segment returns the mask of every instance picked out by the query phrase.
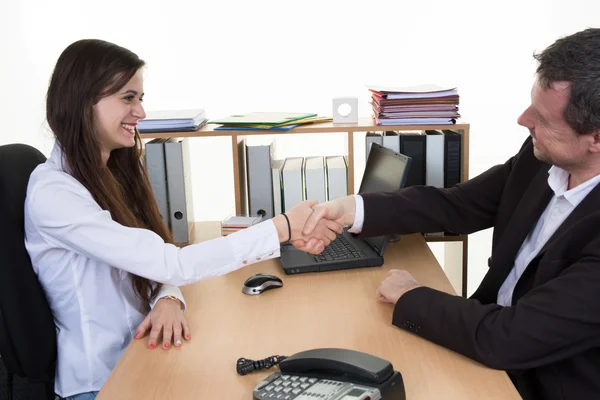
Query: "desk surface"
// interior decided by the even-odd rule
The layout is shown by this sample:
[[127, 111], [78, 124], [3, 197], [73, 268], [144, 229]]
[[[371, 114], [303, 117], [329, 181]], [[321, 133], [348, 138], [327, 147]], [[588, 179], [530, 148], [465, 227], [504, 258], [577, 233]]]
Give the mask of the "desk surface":
[[[450, 293], [454, 292], [448, 280], [420, 235], [412, 235], [388, 246], [383, 267], [285, 276], [276, 260], [268, 260], [225, 275], [181, 288], [189, 307], [186, 312], [193, 339], [180, 348], [148, 350], [144, 340], [131, 343], [100, 393], [98, 400], [121, 399], [251, 399], [254, 386], [264, 378], [279, 369], [275, 368], [239, 377], [234, 369], [238, 357], [260, 359], [273, 355], [289, 355], [308, 349], [326, 347], [348, 348], [372, 354], [388, 360], [403, 375], [408, 400], [427, 399], [478, 399], [487, 398], [520, 399], [519, 395], [504, 372], [489, 369], [465, 357], [395, 327], [391, 323], [393, 307], [375, 300], [375, 290], [391, 268], [407, 269], [421, 283]], [[259, 272], [272, 273], [284, 278], [284, 287], [255, 296], [241, 294], [242, 283], [251, 275]], [[197, 240], [216, 236], [219, 224], [202, 224], [196, 235]]]

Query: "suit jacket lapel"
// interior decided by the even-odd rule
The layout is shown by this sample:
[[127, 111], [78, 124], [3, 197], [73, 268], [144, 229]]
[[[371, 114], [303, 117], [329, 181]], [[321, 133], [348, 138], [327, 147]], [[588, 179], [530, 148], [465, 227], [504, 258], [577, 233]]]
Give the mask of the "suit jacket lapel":
[[[514, 265], [514, 261], [518, 252], [524, 241], [535, 225], [551, 199], [553, 193], [547, 182], [548, 176], [549, 165], [544, 164], [527, 188], [504, 231], [502, 234], [502, 240], [498, 244], [492, 256], [492, 262], [491, 269], [482, 283], [486, 284], [481, 293], [485, 293], [491, 296], [497, 296], [498, 291]], [[495, 302], [495, 298], [487, 300]]]

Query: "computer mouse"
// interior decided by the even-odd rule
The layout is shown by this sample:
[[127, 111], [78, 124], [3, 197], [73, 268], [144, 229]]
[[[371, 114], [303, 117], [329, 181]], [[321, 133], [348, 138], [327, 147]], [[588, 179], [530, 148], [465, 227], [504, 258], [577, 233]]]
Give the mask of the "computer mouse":
[[283, 286], [282, 280], [278, 277], [274, 275], [258, 273], [248, 278], [244, 283], [242, 290], [243, 293], [251, 295], [255, 295], [260, 294], [267, 290], [278, 288]]

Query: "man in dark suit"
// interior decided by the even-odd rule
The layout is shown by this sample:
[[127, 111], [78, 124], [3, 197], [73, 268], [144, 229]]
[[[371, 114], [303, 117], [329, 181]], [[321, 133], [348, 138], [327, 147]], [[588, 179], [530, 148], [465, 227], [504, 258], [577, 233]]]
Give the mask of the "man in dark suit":
[[[317, 206], [305, 229], [307, 235], [320, 218], [337, 220], [362, 236], [375, 236], [383, 234], [445, 231], [467, 234], [494, 226], [490, 268], [478, 289], [469, 299], [444, 293], [421, 285], [406, 271], [391, 271], [376, 292], [381, 301], [394, 304], [393, 324], [494, 368], [506, 370], [522, 396], [527, 399], [600, 399], [600, 185], [600, 29], [589, 29], [558, 40], [536, 57], [539, 62], [530, 105], [518, 119], [518, 123], [529, 129], [530, 135], [518, 153], [504, 164], [493, 167], [479, 176], [449, 189], [422, 186], [410, 187], [395, 193], [350, 196]], [[309, 247], [314, 244], [298, 242], [297, 247]]]

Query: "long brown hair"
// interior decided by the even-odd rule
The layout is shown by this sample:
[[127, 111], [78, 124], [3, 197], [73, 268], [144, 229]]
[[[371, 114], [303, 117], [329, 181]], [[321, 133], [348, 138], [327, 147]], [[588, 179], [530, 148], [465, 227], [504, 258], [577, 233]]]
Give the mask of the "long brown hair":
[[[94, 129], [94, 117], [93, 106], [101, 99], [119, 91], [145, 63], [134, 53], [124, 48], [102, 40], [88, 39], [78, 41], [67, 47], [59, 57], [51, 78], [47, 94], [46, 115], [49, 124], [62, 148], [70, 174], [87, 188], [101, 208], [108, 210], [115, 221], [125, 226], [150, 229], [159, 235], [167, 242], [172, 242], [170, 232], [163, 222], [150, 186], [146, 171], [140, 158], [142, 146], [139, 134], [136, 129], [135, 147], [112, 150], [106, 166], [102, 164], [101, 148]], [[133, 288], [138, 297], [147, 303], [153, 300], [162, 285], [134, 275]]]

